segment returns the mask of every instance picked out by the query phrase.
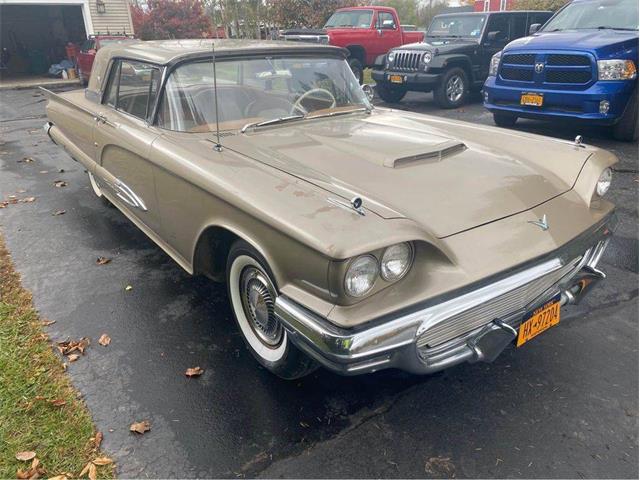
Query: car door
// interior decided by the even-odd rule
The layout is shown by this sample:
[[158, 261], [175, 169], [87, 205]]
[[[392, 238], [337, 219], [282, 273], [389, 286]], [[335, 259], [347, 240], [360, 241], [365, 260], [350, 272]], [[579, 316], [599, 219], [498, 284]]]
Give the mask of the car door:
[[152, 142], [158, 135], [156, 129], [148, 125], [147, 121], [155, 104], [161, 72], [159, 67], [144, 63], [120, 58], [113, 63], [101, 108], [97, 114], [94, 135], [96, 150], [96, 179], [108, 198], [114, 203], [142, 228], [148, 228], [154, 233], [159, 233], [161, 229], [154, 179], [154, 166], [149, 157]]
[[[386, 54], [389, 50], [402, 44], [402, 33], [399, 25], [391, 12], [383, 11], [378, 11], [375, 26], [377, 35], [374, 42], [372, 51], [368, 52], [374, 60], [379, 55]], [[369, 58], [367, 61], [372, 62]]]
[[480, 52], [481, 61], [480, 62], [480, 79], [485, 79], [488, 75], [490, 61], [492, 56], [503, 49], [509, 41], [510, 35], [510, 14], [505, 14], [497, 13], [489, 16], [483, 35]]

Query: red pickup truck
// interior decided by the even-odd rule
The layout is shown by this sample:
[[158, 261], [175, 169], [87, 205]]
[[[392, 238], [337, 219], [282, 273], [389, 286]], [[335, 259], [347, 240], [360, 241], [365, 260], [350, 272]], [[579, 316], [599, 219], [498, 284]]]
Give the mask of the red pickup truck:
[[[344, 47], [350, 51], [349, 63], [358, 80], [362, 81], [363, 68], [377, 64], [376, 59], [386, 54], [390, 49], [403, 45], [422, 41], [425, 33], [417, 31], [403, 31], [396, 10], [390, 7], [376, 6], [342, 8], [336, 10], [326, 23], [323, 30], [302, 29], [298, 30], [287, 30], [280, 32], [280, 39], [324, 43]], [[381, 59], [380, 64], [385, 60]]]
[[90, 77], [93, 63], [97, 50], [106, 45], [124, 41], [135, 41], [134, 37], [130, 35], [117, 33], [118, 34], [104, 34], [90, 35], [80, 48], [76, 60], [78, 77], [83, 85], [87, 85]]

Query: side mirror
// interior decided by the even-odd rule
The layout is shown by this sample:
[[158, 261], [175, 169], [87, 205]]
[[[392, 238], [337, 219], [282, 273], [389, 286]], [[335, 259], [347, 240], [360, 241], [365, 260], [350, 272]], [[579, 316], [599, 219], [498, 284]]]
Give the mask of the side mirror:
[[384, 20], [382, 26], [383, 29], [394, 29], [396, 28], [395, 24], [393, 20]]
[[374, 91], [370, 84], [364, 84], [360, 87], [370, 102], [373, 101], [374, 95]]
[[487, 34], [487, 41], [492, 42], [497, 42], [506, 40], [506, 35], [502, 33], [504, 32], [498, 31], [492, 31]]
[[531, 24], [529, 28], [529, 35], [531, 35], [535, 33], [540, 29], [542, 25], [539, 23], [534, 23], [536, 24]]

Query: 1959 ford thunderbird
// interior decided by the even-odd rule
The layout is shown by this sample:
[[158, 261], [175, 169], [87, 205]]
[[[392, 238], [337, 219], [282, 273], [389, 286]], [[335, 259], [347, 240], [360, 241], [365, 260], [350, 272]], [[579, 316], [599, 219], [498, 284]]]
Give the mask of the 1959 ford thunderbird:
[[614, 207], [606, 198], [616, 156], [580, 142], [566, 142], [533, 135], [373, 106], [351, 72], [342, 49], [313, 43], [190, 40], [129, 43], [102, 48], [97, 54], [87, 90], [50, 94], [45, 128], [52, 140], [86, 168], [94, 193], [114, 205], [187, 271], [226, 282], [234, 316], [250, 351], [263, 366], [283, 378], [298, 378], [320, 365], [349, 376], [392, 367], [416, 373], [430, 373], [462, 362], [493, 361], [510, 343], [520, 346], [559, 322], [561, 306], [577, 302], [604, 274], [596, 268], [616, 224]]

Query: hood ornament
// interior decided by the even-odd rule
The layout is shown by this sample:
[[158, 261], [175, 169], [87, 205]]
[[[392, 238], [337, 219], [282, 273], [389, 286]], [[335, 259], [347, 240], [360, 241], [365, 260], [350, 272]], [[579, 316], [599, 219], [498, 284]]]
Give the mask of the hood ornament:
[[538, 220], [534, 221], [529, 221], [526, 223], [530, 223], [540, 227], [543, 231], [547, 231], [549, 229], [549, 225], [548, 223], [546, 214], [544, 214], [542, 218]]
[[365, 215], [365, 211], [363, 207], [363, 201], [361, 197], [355, 196], [349, 201], [332, 197], [327, 198], [327, 201], [332, 204], [348, 210], [359, 215], [363, 216]]

